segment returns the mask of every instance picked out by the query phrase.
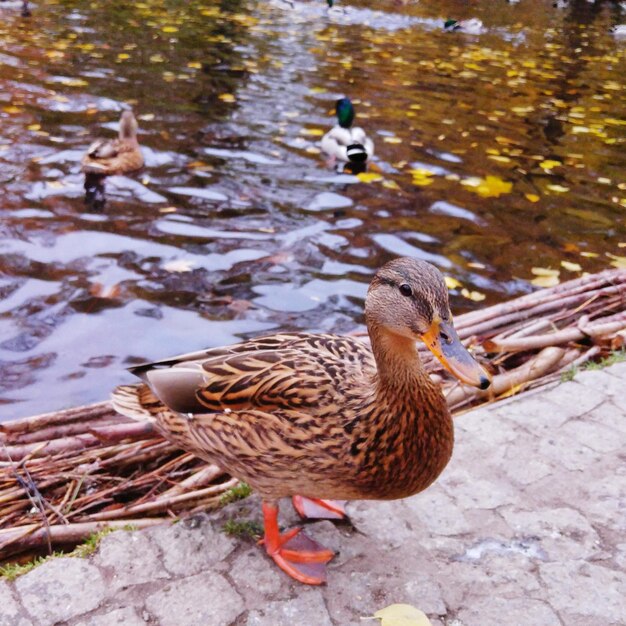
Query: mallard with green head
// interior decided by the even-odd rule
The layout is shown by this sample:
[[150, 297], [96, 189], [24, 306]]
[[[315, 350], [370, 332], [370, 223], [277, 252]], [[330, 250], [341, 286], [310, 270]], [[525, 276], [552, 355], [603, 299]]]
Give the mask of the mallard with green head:
[[321, 149], [333, 160], [358, 164], [363, 164], [374, 155], [374, 144], [361, 127], [353, 126], [355, 115], [354, 106], [349, 98], [345, 97], [336, 101], [335, 109], [338, 123], [321, 138]]
[[278, 334], [254, 339], [227, 347], [209, 349], [131, 368], [143, 383], [118, 387], [112, 397], [113, 406], [125, 416], [154, 422], [165, 438], [249, 483], [263, 499], [265, 552], [288, 574], [302, 583], [319, 584], [325, 581], [326, 564], [334, 554], [296, 529], [280, 533], [278, 523], [278, 500], [291, 495], [305, 513], [309, 506], [341, 515], [337, 500], [406, 498], [425, 489], [439, 476], [451, 457], [453, 446], [453, 423], [439, 384], [433, 381], [421, 363], [415, 341], [422, 340], [446, 368], [461, 381], [484, 389], [490, 385], [489, 377], [462, 345], [453, 327], [446, 286], [440, 272], [429, 263], [411, 258], [397, 258], [377, 270], [365, 299], [365, 317], [372, 348], [354, 337], [308, 333]]
[[444, 30], [447, 32], [460, 32], [468, 34], [481, 34], [485, 32], [485, 29], [482, 21], [476, 17], [464, 20], [459, 20], [449, 19], [444, 22]]

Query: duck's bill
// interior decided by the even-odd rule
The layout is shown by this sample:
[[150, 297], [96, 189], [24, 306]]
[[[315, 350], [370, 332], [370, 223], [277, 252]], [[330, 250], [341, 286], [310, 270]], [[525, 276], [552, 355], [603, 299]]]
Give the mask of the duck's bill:
[[421, 338], [429, 349], [449, 372], [463, 382], [486, 390], [492, 382], [489, 375], [476, 361], [462, 344], [452, 324], [445, 322], [433, 322], [430, 328]]

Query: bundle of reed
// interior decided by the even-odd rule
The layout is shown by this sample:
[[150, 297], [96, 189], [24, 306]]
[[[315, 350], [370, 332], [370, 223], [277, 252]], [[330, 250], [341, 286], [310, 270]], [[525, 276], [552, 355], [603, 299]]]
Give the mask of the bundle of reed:
[[[134, 422], [115, 413], [107, 402], [96, 404], [0, 424], [0, 561], [26, 550], [51, 549], [53, 545], [74, 545], [105, 526], [148, 526], [185, 513], [220, 506], [238, 482], [217, 468], [181, 451], [160, 437], [149, 423]], [[440, 377], [451, 408], [456, 412], [557, 380], [567, 370], [621, 348], [626, 340], [626, 270], [616, 269], [581, 278], [460, 316], [454, 321], [461, 338], [494, 375], [492, 388], [483, 392], [451, 381], [428, 352], [421, 353], [432, 375]]]

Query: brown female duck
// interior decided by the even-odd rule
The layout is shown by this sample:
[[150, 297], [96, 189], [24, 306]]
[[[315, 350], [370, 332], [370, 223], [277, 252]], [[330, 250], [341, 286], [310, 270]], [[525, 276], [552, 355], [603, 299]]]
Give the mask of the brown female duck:
[[144, 161], [137, 138], [138, 125], [134, 114], [129, 110], [125, 110], [121, 116], [119, 124], [119, 134], [117, 139], [99, 139], [93, 142], [86, 152], [82, 159], [82, 171], [88, 174], [95, 174], [105, 176], [123, 174], [142, 168]]
[[263, 337], [224, 348], [216, 348], [132, 368], [147, 384], [120, 387], [113, 394], [113, 404], [119, 412], [137, 419], [153, 420], [166, 438], [246, 481], [262, 495], [265, 526], [265, 550], [284, 571], [303, 583], [319, 584], [325, 581], [325, 565], [334, 554], [295, 529], [280, 535], [277, 520], [279, 498], [298, 494], [299, 503], [309, 500], [335, 511], [335, 505], [322, 499], [391, 499], [407, 497], [428, 487], [446, 466], [453, 449], [453, 425], [443, 394], [422, 367], [414, 341], [421, 338], [447, 369], [463, 381], [486, 389], [490, 379], [460, 343], [452, 324], [447, 291], [441, 273], [429, 263], [409, 258], [398, 258], [381, 267], [370, 284], [364, 308], [372, 349], [355, 338], [321, 334], [286, 334]]

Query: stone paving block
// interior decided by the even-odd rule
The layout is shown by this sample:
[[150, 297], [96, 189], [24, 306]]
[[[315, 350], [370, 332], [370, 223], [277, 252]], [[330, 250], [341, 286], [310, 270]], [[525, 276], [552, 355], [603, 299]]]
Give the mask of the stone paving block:
[[541, 550], [545, 552], [545, 561], [560, 561], [576, 559], [590, 559], [598, 555], [601, 551], [600, 537], [586, 519], [576, 510], [569, 508], [535, 509], [529, 511], [509, 508], [500, 509], [501, 514], [517, 536], [536, 537], [540, 543]]
[[264, 555], [262, 547], [255, 546], [240, 552], [235, 556], [228, 574], [235, 585], [239, 593], [245, 597], [246, 605], [250, 607], [263, 604], [268, 597], [273, 597], [283, 589], [290, 587], [292, 581], [288, 576], [283, 574], [273, 563], [270, 558]]
[[[537, 559], [528, 547], [533, 548], [532, 544], [524, 544], [519, 540], [511, 540], [488, 538], [467, 546], [463, 554], [455, 555], [453, 559], [438, 567], [442, 593], [447, 607], [454, 613], [468, 606], [475, 599], [487, 594], [497, 597], [537, 597], [542, 592], [536, 572]], [[510, 626], [518, 626], [511, 621]]]
[[[556, 387], [551, 393], [559, 392], [555, 397], [555, 401], [551, 401], [538, 394], [525, 398], [520, 397], [516, 402], [511, 402], [498, 407], [494, 407], [494, 412], [498, 417], [506, 419], [515, 423], [517, 430], [520, 426], [532, 435], [544, 436], [546, 431], [550, 431], [559, 427], [572, 417], [579, 415], [585, 411], [579, 411], [577, 403], [568, 401], [566, 394], [561, 391], [562, 387]], [[589, 410], [597, 405], [597, 400], [589, 406]], [[586, 389], [581, 386], [581, 390]]]
[[501, 445], [516, 440], [519, 436], [515, 429], [516, 423], [507, 419], [499, 414], [495, 408], [487, 407], [489, 408], [480, 408], [461, 415], [455, 418], [455, 424], [456, 444], [464, 444], [466, 440], [471, 441], [477, 438], [486, 443], [491, 447]]
[[561, 466], [566, 469], [584, 472], [588, 468], [596, 463], [601, 459], [602, 455], [588, 447], [583, 443], [579, 442], [575, 436], [560, 429], [556, 429], [551, 431], [547, 437], [540, 439], [535, 451], [547, 461], [557, 466]]
[[602, 371], [610, 375], [615, 376], [622, 379], [622, 380], [626, 380], [626, 360], [623, 360], [608, 367], [603, 369]]
[[100, 615], [90, 617], [85, 620], [78, 623], [74, 626], [146, 626], [146, 622], [133, 607], [125, 607], [113, 610]]
[[234, 548], [237, 542], [222, 531], [220, 523], [209, 521], [208, 517], [198, 516], [172, 525], [166, 524], [149, 529], [147, 533], [160, 549], [162, 553], [165, 566], [170, 573], [177, 575], [189, 575], [212, 569], [214, 564], [224, 559]]
[[414, 537], [413, 528], [418, 527], [431, 534], [448, 536], [468, 533], [475, 530], [467, 519], [463, 509], [457, 505], [453, 498], [448, 495], [436, 485], [419, 494], [403, 501], [401, 507], [392, 507], [387, 518], [387, 523], [389, 527], [389, 534], [393, 533], [394, 526], [398, 525], [403, 522], [407, 529], [409, 536]]
[[547, 603], [527, 598], [505, 598], [490, 595], [474, 598], [471, 607], [464, 608], [458, 612], [458, 621], [464, 626], [497, 626], [510, 625], [521, 626], [526, 625], [531, 626], [563, 626], [562, 622]]
[[502, 480], [498, 474], [493, 474], [491, 478], [479, 478], [473, 470], [474, 464], [468, 459], [463, 458], [456, 462], [451, 463], [437, 485], [444, 489], [457, 505], [464, 510], [479, 508], [480, 509], [492, 509], [515, 502], [518, 498], [518, 489], [508, 481]]
[[445, 615], [446, 609], [438, 578], [438, 568], [432, 554], [414, 541], [397, 548], [389, 548], [384, 551], [384, 559], [377, 545], [376, 537], [362, 537], [354, 536], [349, 541], [359, 541], [368, 548], [359, 556], [351, 560], [343, 567], [329, 569], [328, 586], [323, 592], [331, 616], [334, 622], [342, 626], [361, 622], [360, 618], [372, 614], [377, 610], [393, 603], [404, 602], [417, 606], [428, 614]]
[[596, 407], [608, 398], [600, 394], [590, 392], [588, 388], [575, 382], [567, 382], [528, 397], [520, 396], [516, 401], [493, 407], [498, 415], [514, 421], [531, 433], [544, 436], [546, 430], [551, 431], [559, 427], [570, 419], [579, 417]]
[[[488, 460], [482, 463], [494, 474], [504, 476], [515, 486], [531, 484], [548, 476], [553, 476], [561, 469], [558, 463], [539, 454], [536, 449], [537, 441], [534, 439], [526, 445], [519, 442], [508, 445], [504, 450], [502, 455], [489, 455]], [[521, 500], [522, 496], [518, 489], [516, 500]]]
[[315, 626], [333, 626], [324, 602], [321, 589], [312, 589], [299, 592], [296, 598], [289, 600], [271, 602], [249, 613], [245, 626], [295, 626], [300, 624]]
[[156, 619], [159, 626], [224, 626], [232, 623], [244, 610], [243, 599], [220, 574], [209, 572], [204, 572], [168, 584], [159, 591], [149, 596], [145, 603], [146, 608]]
[[375, 502], [358, 501], [351, 503], [349, 511], [350, 519], [355, 528], [366, 535], [375, 536], [377, 541], [382, 548], [397, 547], [402, 545], [414, 535], [411, 524], [404, 520], [408, 517], [414, 521], [415, 515], [404, 507], [409, 500], [405, 500], [401, 503], [385, 501]]
[[607, 624], [612, 623], [623, 624], [626, 613], [626, 574], [597, 565], [578, 561], [566, 561], [555, 563], [540, 564], [540, 575], [545, 587], [544, 591], [549, 602], [556, 611], [588, 618], [588, 624]]
[[9, 584], [4, 581], [0, 580], [0, 626], [32, 626], [33, 622], [20, 615], [20, 607], [15, 598], [10, 588]]
[[23, 605], [38, 626], [51, 626], [59, 622], [63, 623], [97, 608], [105, 597], [105, 583], [99, 569], [82, 558], [54, 558], [44, 563], [17, 579], [15, 585]]
[[[616, 532], [626, 536], [626, 464], [622, 462], [621, 467], [616, 469], [607, 461], [605, 470], [584, 483], [579, 478], [578, 483], [578, 501], [590, 523], [594, 525], [599, 524]], [[562, 489], [566, 489], [563, 484]]]
[[618, 430], [593, 421], [592, 419], [580, 419], [570, 420], [557, 431], [557, 438], [560, 433], [564, 433], [569, 438], [579, 441], [581, 445], [587, 446], [596, 452], [603, 453], [610, 453], [623, 449], [626, 442], [626, 437]]
[[610, 372], [610, 368], [607, 370], [589, 370], [578, 372], [575, 377], [575, 382], [593, 390], [593, 394], [601, 394], [607, 396], [612, 396], [624, 394], [625, 390], [625, 385], [623, 380], [615, 376], [606, 374]]
[[141, 531], [122, 531], [111, 532], [103, 538], [93, 561], [98, 566], [111, 568], [112, 574], [109, 580], [109, 585], [116, 590], [143, 583], [168, 577], [161, 558], [155, 545], [151, 543], [147, 534]]
[[[626, 406], [619, 408], [615, 402], [616, 397], [603, 403], [598, 407], [584, 415], [584, 421], [595, 423], [599, 423], [609, 428], [619, 431], [620, 435], [620, 442], [626, 442]], [[624, 396], [626, 399], [626, 391]]]

